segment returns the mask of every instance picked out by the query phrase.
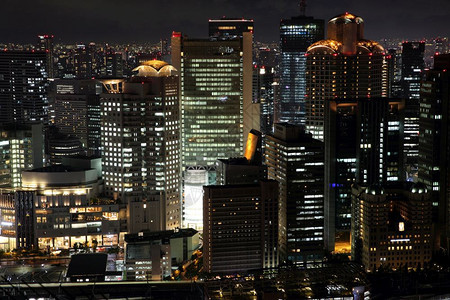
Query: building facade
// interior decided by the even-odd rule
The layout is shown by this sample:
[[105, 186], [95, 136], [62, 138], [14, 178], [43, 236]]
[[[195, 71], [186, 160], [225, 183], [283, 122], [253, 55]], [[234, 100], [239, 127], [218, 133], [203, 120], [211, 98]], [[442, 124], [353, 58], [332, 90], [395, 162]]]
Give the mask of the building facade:
[[312, 263], [321, 262], [323, 258], [324, 235], [324, 150], [322, 142], [313, 138], [300, 127], [284, 123], [275, 124], [275, 130], [273, 135], [267, 135], [265, 143], [265, 162], [267, 166], [268, 179], [276, 180], [279, 184], [279, 233], [283, 242], [288, 248], [280, 248], [283, 259], [298, 265], [302, 264], [306, 267]]
[[103, 80], [105, 91], [101, 96], [101, 138], [103, 165], [103, 175], [105, 182], [105, 195], [120, 200], [128, 205], [128, 231], [134, 233], [145, 229], [152, 230], [163, 230], [176, 228], [181, 226], [180, 179], [180, 105], [178, 95], [178, 79], [175, 68], [162, 61], [153, 60], [136, 68], [137, 74], [129, 80]]
[[386, 97], [388, 84], [387, 77], [387, 66], [383, 47], [374, 41], [364, 39], [364, 22], [362, 18], [346, 12], [333, 18], [328, 23], [328, 39], [319, 41], [308, 47], [306, 63], [306, 125], [307, 131], [312, 133], [314, 138], [323, 140], [324, 130], [324, 101], [336, 99], [351, 99], [377, 97]]
[[324, 38], [324, 20], [316, 19], [312, 17], [299, 16], [288, 19], [282, 19], [280, 25], [280, 49], [281, 53], [280, 62], [280, 113], [278, 122], [286, 122], [294, 124], [305, 125], [306, 115], [305, 105], [306, 89], [306, 52], [308, 47], [312, 44]]

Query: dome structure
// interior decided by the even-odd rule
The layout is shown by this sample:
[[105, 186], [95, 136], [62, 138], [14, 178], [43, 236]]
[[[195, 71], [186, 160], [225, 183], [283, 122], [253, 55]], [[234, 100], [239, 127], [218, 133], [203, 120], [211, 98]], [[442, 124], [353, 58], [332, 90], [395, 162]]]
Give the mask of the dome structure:
[[328, 24], [329, 23], [334, 24], [344, 24], [353, 23], [360, 24], [364, 22], [364, 20], [360, 17], [350, 13], [346, 12], [345, 13], [338, 15], [329, 20]]
[[323, 54], [330, 54], [339, 53], [341, 49], [342, 45], [343, 44], [335, 40], [326, 39], [328, 40], [321, 40], [317, 42], [314, 43], [307, 48], [307, 52], [309, 53], [313, 53], [317, 51]]
[[141, 65], [133, 69], [133, 72], [137, 72], [138, 73], [134, 76], [141, 77], [155, 77], [168, 76], [172, 75], [172, 72], [176, 72], [178, 70], [166, 62], [158, 60], [150, 60], [145, 62]]
[[357, 46], [358, 52], [366, 53], [383, 54], [385, 51], [383, 47], [377, 42], [370, 40], [360, 40], [359, 42], [358, 40]]

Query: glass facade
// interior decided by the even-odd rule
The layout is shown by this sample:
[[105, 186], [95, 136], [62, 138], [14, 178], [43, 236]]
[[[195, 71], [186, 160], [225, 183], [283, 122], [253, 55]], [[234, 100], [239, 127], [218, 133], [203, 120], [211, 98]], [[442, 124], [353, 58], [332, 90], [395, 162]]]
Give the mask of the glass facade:
[[239, 156], [243, 148], [243, 55], [240, 39], [223, 41], [193, 40], [183, 41], [183, 50], [181, 54], [182, 123], [182, 130], [183, 166], [207, 165], [213, 166], [217, 159]]
[[280, 121], [296, 124], [305, 124], [305, 105], [306, 83], [305, 75], [306, 69], [306, 50], [310, 45], [324, 37], [324, 21], [315, 19], [311, 17], [295, 17], [291, 19], [281, 21], [280, 28], [281, 59], [280, 62], [280, 82], [281, 86], [280, 93]]

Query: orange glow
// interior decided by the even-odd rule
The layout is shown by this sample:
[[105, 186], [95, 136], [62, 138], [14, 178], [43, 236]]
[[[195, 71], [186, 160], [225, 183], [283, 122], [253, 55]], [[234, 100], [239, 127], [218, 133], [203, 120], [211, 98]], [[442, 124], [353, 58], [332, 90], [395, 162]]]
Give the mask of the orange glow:
[[249, 161], [251, 161], [253, 158], [255, 154], [258, 140], [258, 136], [255, 135], [251, 133], [249, 133], [244, 154], [244, 157]]

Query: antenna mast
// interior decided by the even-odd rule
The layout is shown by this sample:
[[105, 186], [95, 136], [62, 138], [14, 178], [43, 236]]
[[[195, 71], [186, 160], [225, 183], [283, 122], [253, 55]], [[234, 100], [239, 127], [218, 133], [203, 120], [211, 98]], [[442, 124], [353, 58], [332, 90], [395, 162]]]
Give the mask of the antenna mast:
[[301, 16], [305, 16], [306, 8], [306, 0], [300, 0], [300, 12]]

